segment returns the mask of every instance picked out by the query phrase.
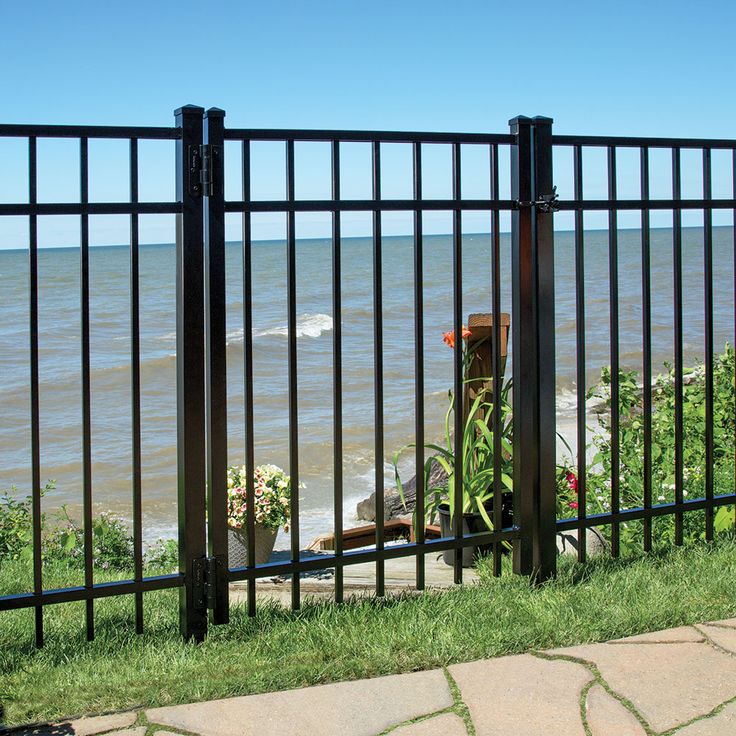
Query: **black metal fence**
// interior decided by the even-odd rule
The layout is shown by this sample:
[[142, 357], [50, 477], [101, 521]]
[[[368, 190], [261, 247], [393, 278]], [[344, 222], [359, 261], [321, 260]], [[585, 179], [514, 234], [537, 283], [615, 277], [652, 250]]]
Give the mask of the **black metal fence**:
[[[291, 607], [300, 606], [300, 574], [319, 569], [335, 569], [335, 601], [342, 601], [345, 566], [374, 561], [376, 596], [385, 594], [385, 561], [403, 556], [416, 559], [416, 588], [425, 587], [425, 555], [454, 549], [454, 582], [463, 582], [461, 549], [480, 544], [492, 544], [494, 569], [500, 575], [502, 543], [513, 542], [514, 571], [544, 579], [556, 573], [557, 532], [578, 529], [580, 561], [586, 558], [586, 528], [611, 524], [612, 555], [619, 554], [618, 527], [627, 520], [644, 520], [646, 549], [652, 548], [651, 518], [672, 513], [677, 521], [677, 543], [682, 543], [682, 518], [687, 511], [706, 509], [706, 538], [712, 538], [714, 509], [736, 502], [736, 494], [713, 494], [713, 363], [712, 210], [736, 211], [736, 198], [712, 199], [710, 153], [715, 147], [732, 150], [736, 167], [736, 141], [556, 136], [550, 118], [515, 118], [507, 135], [476, 134], [226, 129], [223, 110], [187, 106], [177, 111], [174, 128], [133, 128], [0, 125], [0, 136], [28, 139], [29, 181], [28, 204], [0, 204], [0, 215], [26, 216], [29, 222], [31, 446], [34, 592], [0, 597], [0, 611], [34, 607], [37, 645], [43, 643], [43, 605], [85, 599], [88, 639], [94, 635], [94, 599], [134, 593], [137, 631], [143, 630], [143, 592], [179, 587], [182, 635], [203, 639], [211, 608], [215, 625], [228, 622], [229, 582], [247, 581], [249, 614], [255, 615], [256, 579], [291, 574]], [[456, 336], [462, 331], [463, 249], [462, 214], [469, 211], [487, 213], [491, 236], [491, 280], [487, 288], [492, 314], [493, 386], [501, 385], [501, 213], [512, 214], [513, 455], [524, 462], [514, 462], [513, 527], [502, 529], [501, 413], [493, 412], [494, 459], [493, 532], [463, 534], [461, 493], [454, 494], [453, 536], [433, 540], [426, 536], [423, 477], [418, 471], [415, 541], [387, 547], [384, 529], [384, 354], [382, 213], [399, 210], [413, 215], [415, 406], [416, 468], [424, 464], [425, 385], [423, 212], [443, 211], [452, 213], [452, 322]], [[252, 273], [252, 214], [260, 212], [285, 213], [287, 254], [289, 471], [294, 489], [299, 487], [296, 213], [332, 213], [332, 346], [335, 551], [331, 556], [303, 557], [298, 492], [291, 493], [290, 561], [255, 565]], [[49, 214], [77, 215], [81, 225], [80, 269], [83, 430], [84, 586], [46, 591], [42, 577], [38, 346], [37, 217]], [[93, 565], [89, 352], [89, 215], [122, 214], [130, 216], [132, 471], [134, 579], [115, 583], [95, 583]], [[682, 448], [682, 315], [681, 210], [703, 209], [706, 280], [704, 291], [706, 379], [706, 477], [704, 498], [685, 500], [682, 493], [682, 449], [678, 451], [675, 504], [653, 504], [651, 484], [651, 328], [649, 254], [650, 211], [657, 208], [674, 212], [676, 443]], [[176, 214], [179, 573], [161, 577], [143, 576], [138, 260], [139, 214]], [[342, 214], [363, 211], [372, 215], [374, 406], [376, 520], [374, 545], [370, 549], [346, 550], [343, 543], [343, 487]], [[586, 515], [585, 315], [583, 213], [586, 209], [609, 212], [610, 304], [610, 360], [612, 368], [612, 473], [610, 514]], [[647, 475], [644, 507], [621, 510], [619, 501], [617, 212], [621, 209], [641, 211], [643, 280], [644, 427]], [[579, 509], [577, 519], [556, 519], [556, 483], [554, 211], [575, 212]], [[248, 565], [236, 569], [229, 566], [227, 532], [227, 425], [225, 245], [225, 213], [242, 214], [244, 408]], [[68, 137], [80, 140], [80, 198], [76, 204], [40, 204], [36, 195], [36, 140], [42, 137]], [[130, 198], [126, 203], [89, 203], [87, 145], [90, 138], [116, 138], [130, 141]], [[147, 138], [176, 140], [176, 202], [138, 202], [138, 141]], [[295, 143], [321, 140], [331, 150], [331, 197], [319, 201], [295, 197]], [[251, 196], [251, 146], [254, 141], [281, 141], [286, 151], [286, 199], [258, 201]], [[413, 197], [404, 200], [382, 197], [381, 152], [383, 143], [407, 143], [413, 154]], [[358, 200], [341, 197], [341, 143], [362, 142], [371, 146], [372, 197]], [[452, 151], [452, 195], [449, 200], [424, 197], [422, 153], [431, 144], [446, 144]], [[477, 200], [462, 196], [461, 147], [471, 144], [489, 149], [490, 196]], [[608, 151], [608, 197], [599, 201], [582, 198], [582, 150], [602, 146]], [[617, 200], [616, 150], [633, 146], [641, 153], [641, 198]], [[674, 193], [669, 201], [649, 198], [648, 155], [652, 147], [672, 150]], [[701, 199], [680, 198], [680, 152], [684, 147], [703, 150], [704, 191]], [[553, 187], [552, 150], [563, 145], [574, 150], [574, 200], [557, 201]], [[225, 142], [240, 143], [242, 197], [227, 201], [224, 195]], [[463, 415], [454, 412], [455, 478], [462, 478]], [[463, 395], [463, 348], [458, 338], [454, 348], [453, 395]], [[507, 149], [510, 160], [510, 199], [500, 199], [500, 150]]]

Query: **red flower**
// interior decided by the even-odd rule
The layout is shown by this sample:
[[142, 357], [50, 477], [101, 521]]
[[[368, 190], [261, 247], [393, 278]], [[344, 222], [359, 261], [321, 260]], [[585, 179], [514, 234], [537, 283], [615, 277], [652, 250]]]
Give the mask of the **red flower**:
[[[455, 348], [455, 334], [454, 330], [443, 333], [443, 341], [451, 348]], [[463, 325], [461, 332], [462, 338], [465, 339], [472, 334], [470, 330]]]
[[574, 501], [569, 503], [569, 507], [573, 509], [577, 509], [579, 505], [578, 502]]
[[572, 490], [577, 494], [578, 492], [578, 479], [571, 471], [567, 471], [566, 476], [566, 480], [568, 484], [568, 487]]

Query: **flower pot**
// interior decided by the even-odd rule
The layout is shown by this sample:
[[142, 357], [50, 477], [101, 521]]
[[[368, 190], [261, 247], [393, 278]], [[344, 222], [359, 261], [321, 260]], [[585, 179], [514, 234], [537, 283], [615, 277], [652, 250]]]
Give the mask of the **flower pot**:
[[[482, 533], [488, 531], [487, 525], [479, 512], [463, 514], [462, 534]], [[462, 549], [462, 567], [472, 567], [475, 559], [480, 555], [486, 554], [492, 550], [492, 544], [468, 546]], [[450, 537], [454, 536], [451, 520], [449, 504], [440, 504], [438, 510], [442, 537]], [[512, 494], [505, 491], [502, 495], [501, 524], [502, 528], [507, 528], [513, 525], [512, 510]], [[443, 561], [448, 565], [453, 566], [455, 550], [450, 549], [443, 552]], [[486, 508], [488, 515], [492, 518], [493, 510], [491, 502]]]
[[[229, 567], [245, 567], [247, 563], [247, 539], [246, 530], [228, 527], [228, 545]], [[255, 564], [260, 565], [268, 562], [272, 553], [279, 529], [272, 529], [256, 523], [255, 528]]]

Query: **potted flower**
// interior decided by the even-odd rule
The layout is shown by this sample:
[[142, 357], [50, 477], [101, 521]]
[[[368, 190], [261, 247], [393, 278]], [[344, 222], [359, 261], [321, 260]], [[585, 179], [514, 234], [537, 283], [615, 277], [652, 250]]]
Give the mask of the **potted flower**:
[[[493, 413], [497, 410], [501, 412], [501, 484], [505, 490], [502, 495], [502, 527], [511, 526], [512, 456], [512, 432], [511, 409], [508, 399], [511, 386], [510, 380], [503, 387], [496, 400], [488, 400], [488, 389], [481, 390], [472, 405], [465, 421], [462, 442], [462, 479], [458, 484], [455, 474], [455, 450], [450, 428], [456, 402], [452, 391], [449, 392], [450, 405], [445, 418], [445, 447], [427, 442], [424, 447], [434, 453], [426, 461], [423, 469], [425, 477], [425, 511], [430, 524], [439, 519], [442, 537], [454, 535], [455, 492], [462, 493], [463, 533], [475, 533], [495, 529], [491, 518], [494, 492], [494, 458]], [[435, 461], [440, 464], [447, 476], [446, 483], [439, 487], [429, 488], [429, 475]], [[393, 460], [397, 489], [403, 501], [403, 490], [397, 462], [404, 451], [416, 446], [412, 443], [399, 449], [394, 455]], [[463, 549], [463, 566], [472, 566], [474, 557], [488, 548], [470, 546]], [[448, 550], [443, 553], [445, 563], [453, 564], [454, 550]]]
[[[475, 387], [463, 418], [462, 455], [462, 477], [458, 483], [455, 474], [455, 446], [450, 430], [452, 417], [455, 411], [463, 411], [462, 402], [458, 402], [452, 390], [448, 392], [450, 403], [445, 419], [445, 447], [427, 443], [424, 447], [434, 453], [424, 464], [425, 509], [429, 522], [434, 523], [439, 516], [442, 537], [453, 536], [456, 492], [462, 493], [463, 533], [475, 533], [494, 529], [491, 518], [495, 485], [495, 437], [496, 414], [500, 412], [500, 481], [503, 488], [501, 527], [511, 526], [513, 429], [511, 405], [509, 401], [512, 382], [508, 381], [497, 391], [492, 390], [491, 379], [480, 377], [468, 378], [478, 348], [484, 341], [463, 344], [464, 373], [467, 384], [471, 379]], [[442, 486], [430, 488], [429, 477], [435, 461], [442, 467], [448, 479]], [[403, 489], [398, 470], [399, 456], [409, 448], [416, 446], [412, 443], [401, 448], [394, 454], [393, 461], [398, 492], [404, 501]], [[463, 566], [472, 566], [474, 557], [489, 548], [468, 546], [463, 549]], [[455, 332], [451, 331], [443, 334], [443, 341], [451, 348], [455, 348]], [[447, 550], [443, 556], [446, 564], [453, 564], [454, 550]], [[463, 325], [460, 338], [466, 342], [473, 333]]]
[[[267, 563], [274, 547], [279, 528], [283, 526], [288, 532], [290, 513], [291, 479], [282, 469], [274, 465], [262, 465], [256, 467], [254, 471], [255, 556], [255, 565]], [[246, 466], [231, 466], [227, 472], [228, 522], [228, 543], [229, 563], [231, 567], [247, 566], [247, 537]]]

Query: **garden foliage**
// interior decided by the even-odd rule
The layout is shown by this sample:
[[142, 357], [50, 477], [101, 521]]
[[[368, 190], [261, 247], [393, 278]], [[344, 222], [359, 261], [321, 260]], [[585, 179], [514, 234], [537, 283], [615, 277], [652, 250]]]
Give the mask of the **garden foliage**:
[[[621, 509], [644, 506], [645, 437], [644, 432], [644, 394], [638, 371], [623, 371], [619, 371], [619, 485]], [[675, 373], [671, 365], [665, 364], [665, 372], [654, 377], [652, 388], [651, 430], [652, 434], [651, 473], [652, 505], [675, 503], [676, 466], [675, 419]], [[734, 460], [736, 436], [736, 392], [734, 380], [734, 348], [726, 344], [724, 352], [715, 357], [713, 373], [713, 480], [715, 496], [734, 493]], [[683, 498], [687, 500], [705, 497], [706, 439], [706, 385], [704, 364], [683, 369], [682, 445], [683, 481]], [[593, 453], [586, 475], [586, 510], [588, 514], [607, 513], [611, 506], [611, 480], [614, 469], [612, 447], [611, 402], [611, 369], [607, 367], [601, 371], [601, 380], [588, 391], [588, 399], [596, 401], [601, 408], [597, 427], [591, 428]], [[571, 461], [560, 466], [558, 473], [558, 515], [568, 517], [577, 515], [579, 482], [577, 471]], [[685, 542], [704, 538], [704, 511], [685, 513], [683, 527]], [[637, 546], [641, 549], [643, 530], [641, 522], [621, 523], [621, 548]], [[672, 514], [655, 519], [655, 539], [668, 544], [674, 540], [675, 520]], [[715, 514], [716, 532], [731, 528], [735, 525], [733, 507], [722, 506]]]

